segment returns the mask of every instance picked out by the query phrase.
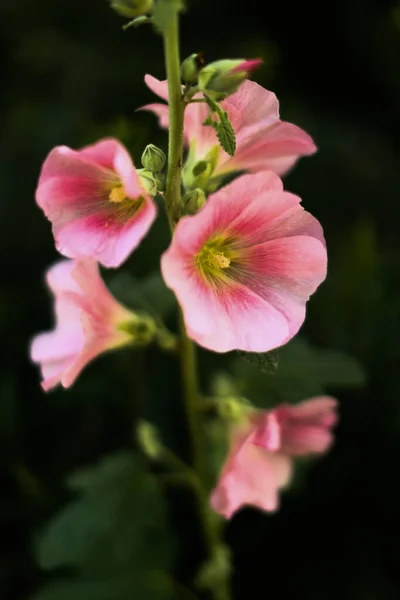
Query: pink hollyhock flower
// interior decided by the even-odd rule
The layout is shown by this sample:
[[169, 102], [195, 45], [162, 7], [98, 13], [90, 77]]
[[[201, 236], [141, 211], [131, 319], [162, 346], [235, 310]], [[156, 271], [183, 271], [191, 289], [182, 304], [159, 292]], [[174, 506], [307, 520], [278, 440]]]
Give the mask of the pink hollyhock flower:
[[279, 503], [279, 491], [290, 483], [293, 465], [293, 456], [302, 456], [326, 452], [333, 441], [331, 430], [337, 420], [336, 409], [337, 403], [335, 399], [330, 397], [317, 397], [304, 401], [296, 406], [282, 405], [270, 412], [258, 411], [243, 424], [232, 428], [230, 451], [216, 487], [211, 496], [211, 504], [215, 511], [229, 518], [244, 505], [251, 505], [270, 512], [277, 510]]
[[104, 139], [95, 144], [76, 151], [64, 146], [55, 147], [44, 161], [36, 192], [36, 201], [52, 224], [57, 249], [62, 254], [70, 258], [89, 256], [107, 267], [117, 267], [123, 262], [146, 234], [156, 216], [156, 208], [131, 160], [127, 151], [121, 143], [114, 139]]
[[[203, 103], [193, 103], [188, 105], [185, 112], [184, 133], [186, 142], [190, 148], [188, 163], [193, 166], [199, 161], [208, 160], [213, 168], [212, 177], [216, 179], [231, 172], [242, 170], [254, 172], [271, 170], [281, 175], [287, 172], [294, 164], [300, 156], [311, 155], [316, 151], [316, 146], [310, 136], [297, 126], [279, 119], [279, 105], [275, 94], [265, 89], [255, 82], [246, 80], [237, 91], [220, 104], [228, 114], [236, 134], [236, 151], [233, 157], [224, 152], [219, 145], [214, 128], [202, 125], [209, 112], [208, 106]], [[158, 80], [147, 74], [144, 81], [152, 91], [163, 99], [168, 100], [167, 82]], [[168, 105], [156, 103], [142, 107], [158, 115], [161, 127], [168, 128]]]
[[244, 175], [210, 196], [204, 207], [196, 215], [183, 217], [176, 227], [171, 245], [163, 255], [161, 263], [164, 281], [175, 293], [182, 307], [188, 334], [199, 344], [211, 350], [225, 352], [235, 349], [264, 353], [285, 343], [295, 335], [304, 321], [306, 302], [326, 276], [327, 257], [322, 228], [316, 219], [301, 207], [299, 197], [282, 190], [282, 181], [270, 171], [253, 175]]
[[94, 358], [107, 350], [130, 344], [133, 338], [129, 330], [130, 325], [138, 320], [136, 316], [117, 302], [106, 287], [100, 276], [97, 263], [91, 259], [83, 258], [75, 261], [63, 259], [48, 270], [46, 277], [47, 283], [54, 296], [55, 302], [56, 328], [52, 331], [40, 334], [33, 339], [30, 351], [31, 359], [36, 363], [40, 364], [43, 378], [42, 387], [46, 392], [60, 383], [67, 389], [72, 384], [86, 365]]

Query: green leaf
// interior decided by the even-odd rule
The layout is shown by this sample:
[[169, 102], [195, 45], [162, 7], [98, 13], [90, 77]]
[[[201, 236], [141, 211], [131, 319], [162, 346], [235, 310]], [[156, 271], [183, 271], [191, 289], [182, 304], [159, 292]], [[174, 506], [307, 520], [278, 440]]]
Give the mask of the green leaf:
[[[219, 103], [207, 96], [205, 96], [206, 101], [210, 109], [210, 114], [203, 123], [204, 126], [211, 126], [216, 131], [217, 137], [222, 148], [231, 156], [233, 156], [236, 150], [236, 142], [235, 133], [227, 112], [223, 110]], [[214, 113], [218, 116], [218, 120], [214, 120], [212, 116]]]
[[152, 569], [161, 570], [166, 569], [170, 562], [171, 550], [166, 521], [166, 514], [163, 497], [154, 477], [147, 472], [144, 461], [138, 456], [127, 453], [120, 453], [105, 459], [96, 466], [77, 473], [69, 479], [69, 486], [78, 491], [78, 496], [57, 514], [46, 527], [37, 545], [37, 558], [40, 565], [45, 569], [67, 566], [79, 567], [82, 574], [90, 578], [94, 575], [105, 577], [121, 572], [136, 574]]
[[142, 279], [138, 279], [126, 272], [120, 272], [109, 281], [109, 288], [119, 301], [132, 310], [144, 311], [149, 312], [152, 316], [164, 318], [176, 305], [175, 295], [166, 286], [160, 272], [154, 272]]
[[157, 0], [153, 9], [152, 14], [155, 26], [158, 31], [162, 33], [166, 30], [174, 17], [180, 12], [184, 10], [184, 0]]
[[276, 351], [272, 351], [264, 353], [253, 353], [241, 351], [237, 351], [239, 355], [243, 358], [248, 362], [254, 364], [258, 369], [264, 373], [272, 374], [276, 372], [278, 367], [278, 354]]
[[235, 155], [236, 146], [236, 142], [235, 133], [232, 125], [226, 112], [221, 113], [221, 121], [217, 123], [215, 128], [217, 135], [219, 141], [222, 148], [231, 156]]
[[363, 385], [366, 379], [364, 370], [357, 360], [346, 354], [332, 349], [322, 349], [311, 346], [307, 341], [297, 338], [279, 349], [279, 368], [273, 377], [266, 377], [253, 364], [240, 360], [235, 361], [233, 367], [240, 391], [243, 395], [248, 396], [258, 407], [269, 408], [281, 402], [297, 402], [311, 396], [318, 395], [341, 388], [359, 387]]

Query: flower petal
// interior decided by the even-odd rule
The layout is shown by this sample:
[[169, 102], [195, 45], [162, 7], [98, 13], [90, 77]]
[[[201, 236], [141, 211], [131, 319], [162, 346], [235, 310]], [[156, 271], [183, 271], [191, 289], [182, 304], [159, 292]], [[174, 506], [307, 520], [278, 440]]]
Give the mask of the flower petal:
[[287, 483], [291, 470], [290, 460], [286, 457], [274, 455], [251, 444], [246, 444], [240, 451], [230, 469], [222, 475], [211, 496], [211, 504], [215, 511], [229, 519], [237, 510], [248, 504], [269, 512], [277, 510], [279, 502], [278, 492], [283, 483]]
[[157, 95], [168, 102], [168, 84], [167, 80], [161, 81], [154, 77], [149, 74], [146, 74], [144, 79], [145, 83], [150, 90]]
[[237, 145], [237, 150], [234, 156], [221, 167], [221, 171], [244, 169], [254, 172], [270, 169], [280, 175], [287, 172], [295, 163], [299, 157], [311, 155], [316, 152], [316, 147], [312, 139], [304, 130], [290, 123], [279, 121], [272, 125], [268, 123], [258, 123], [244, 129], [238, 134]]

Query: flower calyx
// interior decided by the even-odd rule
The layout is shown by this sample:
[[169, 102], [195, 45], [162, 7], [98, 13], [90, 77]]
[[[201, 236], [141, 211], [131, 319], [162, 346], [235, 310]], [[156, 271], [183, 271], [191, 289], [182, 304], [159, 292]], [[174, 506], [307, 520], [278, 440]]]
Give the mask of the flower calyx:
[[110, 5], [112, 9], [116, 11], [120, 15], [132, 19], [148, 13], [152, 11], [153, 5], [153, 0], [110, 0]]

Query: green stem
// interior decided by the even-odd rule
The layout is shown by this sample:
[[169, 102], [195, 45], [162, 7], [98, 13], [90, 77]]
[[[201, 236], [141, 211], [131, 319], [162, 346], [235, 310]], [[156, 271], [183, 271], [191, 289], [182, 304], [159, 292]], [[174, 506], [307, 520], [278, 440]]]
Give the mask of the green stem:
[[181, 196], [181, 175], [183, 151], [183, 131], [184, 105], [182, 98], [180, 75], [179, 40], [178, 17], [176, 13], [171, 20], [164, 34], [164, 47], [168, 86], [169, 118], [168, 168], [167, 173], [165, 196], [167, 210], [171, 225], [175, 224], [179, 213]]
[[[187, 421], [192, 447], [192, 466], [198, 478], [200, 485], [195, 487], [197, 503], [207, 546], [208, 560], [213, 560], [217, 550], [221, 543], [218, 530], [212, 521], [207, 492], [205, 467], [204, 460], [205, 449], [201, 425], [198, 421], [199, 416], [198, 407], [199, 399], [196, 356], [195, 347], [187, 334], [182, 313], [180, 313], [180, 348], [182, 381]], [[172, 231], [179, 217], [181, 205], [181, 176], [183, 152], [183, 131], [185, 102], [182, 95], [180, 72], [178, 15], [176, 12], [171, 19], [163, 34], [167, 77], [168, 83], [169, 127], [168, 162], [165, 196], [166, 208]], [[228, 581], [221, 581], [211, 590], [214, 600], [230, 600]]]

